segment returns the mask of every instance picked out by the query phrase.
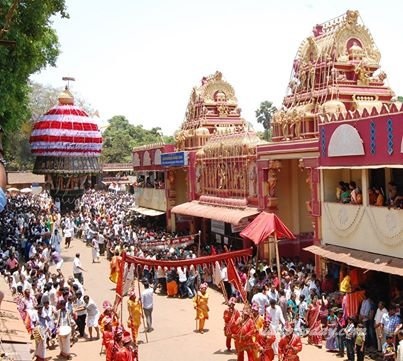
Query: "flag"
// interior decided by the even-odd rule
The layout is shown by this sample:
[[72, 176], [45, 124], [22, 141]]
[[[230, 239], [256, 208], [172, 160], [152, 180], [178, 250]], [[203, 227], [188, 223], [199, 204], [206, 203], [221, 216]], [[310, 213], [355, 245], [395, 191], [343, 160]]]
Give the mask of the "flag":
[[244, 288], [243, 288], [241, 280], [239, 275], [236, 269], [232, 258], [231, 257], [228, 261], [227, 266], [227, 272], [228, 280], [238, 291], [239, 292], [243, 302], [246, 303], [247, 301], [246, 293]]
[[122, 298], [123, 296], [123, 292], [124, 276], [125, 264], [126, 254], [124, 251], [122, 254], [122, 258], [119, 264], [119, 271], [118, 278], [116, 286], [116, 294]]
[[220, 265], [218, 261], [216, 261], [214, 266], [213, 273], [213, 282], [216, 286], [220, 286], [222, 280], [221, 269]]

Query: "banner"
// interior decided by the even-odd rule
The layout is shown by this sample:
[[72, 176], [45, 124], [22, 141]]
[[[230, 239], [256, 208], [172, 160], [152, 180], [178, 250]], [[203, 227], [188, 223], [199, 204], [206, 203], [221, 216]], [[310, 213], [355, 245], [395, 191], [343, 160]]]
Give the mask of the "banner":
[[143, 249], [161, 249], [173, 247], [175, 248], [180, 247], [186, 247], [194, 243], [195, 236], [198, 236], [198, 234], [194, 234], [194, 235], [185, 236], [172, 239], [170, 239], [162, 241], [153, 241], [143, 242], [139, 243], [139, 246]]
[[133, 263], [135, 267], [139, 266], [144, 267], [144, 266], [157, 268], [159, 266], [168, 268], [168, 269], [180, 267], [184, 267], [209, 265], [213, 267], [218, 262], [223, 262], [227, 263], [231, 260], [233, 265], [233, 261], [244, 261], [246, 264], [248, 260], [252, 255], [253, 249], [251, 248], [241, 250], [194, 258], [190, 259], [174, 260], [156, 260], [130, 256], [125, 253], [122, 254], [121, 270], [119, 273], [118, 283], [116, 288], [116, 292], [121, 298], [123, 295], [124, 271], [126, 263]]

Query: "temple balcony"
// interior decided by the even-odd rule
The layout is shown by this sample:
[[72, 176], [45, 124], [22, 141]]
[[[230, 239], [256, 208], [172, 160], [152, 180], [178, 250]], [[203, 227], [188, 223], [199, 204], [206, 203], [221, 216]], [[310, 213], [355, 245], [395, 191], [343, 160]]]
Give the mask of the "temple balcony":
[[[403, 181], [403, 169], [395, 168], [374, 168], [370, 169], [362, 168], [341, 168], [339, 169], [322, 169], [322, 193], [321, 220], [322, 230], [321, 238], [323, 243], [384, 255], [403, 258], [403, 215], [402, 204], [397, 198], [395, 204], [387, 206], [388, 182], [399, 184]], [[353, 180], [361, 191], [361, 204], [344, 203], [336, 198], [341, 194], [336, 190], [342, 180], [349, 184]], [[374, 186], [379, 194], [385, 194], [385, 198], [381, 195], [378, 201], [379, 206], [373, 205], [377, 198], [373, 192]], [[348, 197], [344, 198], [347, 193], [343, 192], [340, 198], [348, 203]]]

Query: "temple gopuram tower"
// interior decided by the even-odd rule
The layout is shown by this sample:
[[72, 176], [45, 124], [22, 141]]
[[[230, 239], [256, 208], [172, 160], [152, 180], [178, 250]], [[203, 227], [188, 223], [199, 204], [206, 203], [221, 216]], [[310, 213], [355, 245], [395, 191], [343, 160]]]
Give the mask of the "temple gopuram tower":
[[[202, 78], [201, 85], [193, 88], [187, 108], [185, 118], [180, 130], [176, 134], [176, 147], [178, 152], [187, 152], [189, 156], [189, 166], [186, 170], [186, 177], [171, 168], [168, 172], [168, 204], [175, 206], [170, 210], [172, 217], [172, 223], [176, 223], [178, 230], [182, 223], [188, 223], [191, 233], [201, 231], [203, 240], [213, 237], [218, 245], [226, 245], [235, 249], [244, 246], [238, 234], [259, 212], [257, 208], [258, 192], [258, 177], [256, 159], [256, 146], [264, 143], [248, 125], [242, 117], [234, 89], [227, 81], [223, 80], [221, 72]], [[188, 191], [187, 198], [180, 195], [184, 182]]]
[[[280, 247], [280, 253], [289, 256], [305, 256], [300, 251], [306, 246], [319, 242], [321, 238], [321, 218], [323, 212], [321, 202], [321, 172], [319, 168], [325, 159], [328, 133], [327, 127], [350, 121], [352, 129], [364, 119], [390, 113], [396, 106], [401, 107], [394, 100], [394, 93], [385, 82], [386, 75], [380, 68], [380, 53], [369, 30], [362, 22], [358, 12], [350, 10], [343, 15], [313, 27], [312, 33], [303, 40], [292, 63], [291, 74], [282, 106], [273, 116], [272, 125], [272, 143], [257, 146], [257, 158], [259, 177], [263, 182], [259, 184], [259, 208], [276, 212], [297, 236], [297, 241], [291, 244], [287, 253], [285, 240]], [[347, 171], [336, 176], [340, 179], [354, 180], [358, 179], [354, 172]], [[347, 153], [351, 139], [346, 134], [344, 145], [338, 147]], [[377, 134], [375, 122], [373, 127], [367, 131], [375, 139]], [[328, 187], [333, 190], [337, 187], [337, 182]]]
[[233, 88], [227, 81], [223, 80], [221, 72], [217, 71], [216, 73], [202, 78], [200, 86], [192, 89], [190, 98], [188, 103], [184, 121], [180, 129], [176, 134], [176, 146], [178, 150], [195, 150], [200, 148], [206, 143], [210, 136], [216, 132], [217, 127], [224, 126], [242, 126], [246, 123], [240, 116], [241, 110], [238, 106], [238, 102]]
[[318, 126], [319, 122], [335, 121], [359, 114], [365, 109], [370, 113], [374, 107], [379, 113], [383, 104], [390, 104], [394, 93], [384, 82], [386, 75], [380, 68], [380, 60], [381, 56], [368, 29], [361, 23], [358, 11], [349, 10], [344, 15], [314, 27], [312, 34], [303, 41], [299, 48], [293, 64], [290, 80], [288, 86], [288, 92], [283, 101], [283, 107], [273, 118], [273, 141], [306, 139], [318, 137]]
[[[93, 187], [96, 182], [96, 176], [100, 171], [99, 157], [102, 149], [102, 137], [96, 121], [89, 116], [85, 111], [74, 104], [74, 98], [67, 85], [65, 89], [59, 96], [58, 104], [38, 119], [34, 124], [30, 139], [32, 153], [36, 158], [33, 173], [38, 174], [44, 174], [46, 178], [46, 185], [52, 197], [59, 200], [63, 211], [74, 208], [75, 200], [81, 196], [87, 188]], [[67, 78], [63, 80], [74, 80]]]

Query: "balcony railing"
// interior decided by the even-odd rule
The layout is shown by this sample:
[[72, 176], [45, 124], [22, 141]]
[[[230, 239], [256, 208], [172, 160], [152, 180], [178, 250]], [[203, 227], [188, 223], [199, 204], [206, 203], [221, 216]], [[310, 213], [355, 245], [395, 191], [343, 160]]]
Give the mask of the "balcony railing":
[[349, 248], [390, 256], [403, 258], [403, 211], [396, 209], [389, 209], [386, 207], [382, 207], [358, 205], [324, 202], [322, 206], [322, 238], [324, 243], [332, 244]]

